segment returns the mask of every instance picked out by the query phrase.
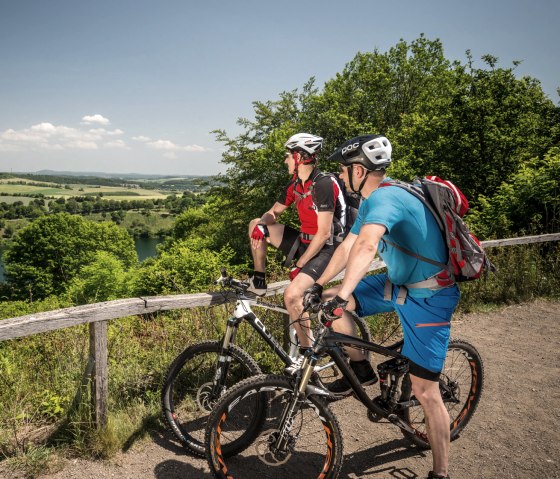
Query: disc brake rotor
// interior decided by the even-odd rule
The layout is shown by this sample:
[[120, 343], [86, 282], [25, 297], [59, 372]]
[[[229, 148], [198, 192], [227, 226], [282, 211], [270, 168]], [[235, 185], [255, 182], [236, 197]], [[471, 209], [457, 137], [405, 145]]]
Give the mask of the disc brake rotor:
[[197, 403], [200, 409], [206, 413], [210, 413], [213, 409], [219, 398], [219, 397], [212, 397], [213, 385], [211, 381], [200, 386], [197, 392], [197, 398], [196, 396]]
[[[255, 447], [259, 458], [262, 462], [270, 466], [276, 467], [285, 464], [290, 458], [292, 454], [292, 447], [288, 444], [289, 451], [284, 452], [274, 451], [273, 446], [277, 439], [280, 431], [271, 429], [266, 431], [261, 434], [255, 443]], [[292, 442], [293, 438], [288, 441]]]

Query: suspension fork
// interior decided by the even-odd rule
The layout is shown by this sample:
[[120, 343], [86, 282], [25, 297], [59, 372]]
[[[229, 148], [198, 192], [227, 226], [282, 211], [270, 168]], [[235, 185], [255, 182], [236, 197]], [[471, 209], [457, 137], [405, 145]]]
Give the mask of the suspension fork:
[[240, 322], [240, 319], [232, 317], [227, 321], [226, 330], [223, 339], [213, 381], [212, 395], [215, 399], [220, 396], [225, 386], [227, 376], [232, 357], [230, 353], [229, 353], [231, 346], [235, 344], [235, 340]]
[[306, 396], [306, 389], [314, 371], [314, 367], [317, 361], [317, 356], [306, 355], [303, 362], [296, 384], [293, 397], [289, 404], [284, 408], [279, 428], [279, 434], [274, 447], [276, 450], [284, 452], [288, 444], [289, 434], [293, 427], [294, 418], [305, 400]]

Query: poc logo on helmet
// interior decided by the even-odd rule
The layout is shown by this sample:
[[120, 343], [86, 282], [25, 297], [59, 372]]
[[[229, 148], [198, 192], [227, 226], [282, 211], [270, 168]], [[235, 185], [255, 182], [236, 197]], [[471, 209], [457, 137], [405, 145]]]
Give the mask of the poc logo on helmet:
[[344, 155], [346, 152], [351, 151], [359, 147], [359, 142], [357, 142], [353, 144], [343, 148], [341, 152]]

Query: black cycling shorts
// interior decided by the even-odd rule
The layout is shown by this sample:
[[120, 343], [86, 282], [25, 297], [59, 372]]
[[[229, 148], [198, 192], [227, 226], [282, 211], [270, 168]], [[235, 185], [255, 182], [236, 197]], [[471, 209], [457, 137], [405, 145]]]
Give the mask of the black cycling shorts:
[[[331, 245], [325, 245], [319, 252], [318, 254], [305, 264], [301, 271], [316, 280], [319, 278], [326, 268], [335, 250], [335, 247]], [[284, 231], [282, 239], [278, 249], [284, 253], [287, 256], [295, 242], [299, 239], [300, 232], [288, 226], [284, 226]], [[299, 246], [294, 256], [294, 262], [301, 257], [306, 250], [309, 243], [300, 242]]]

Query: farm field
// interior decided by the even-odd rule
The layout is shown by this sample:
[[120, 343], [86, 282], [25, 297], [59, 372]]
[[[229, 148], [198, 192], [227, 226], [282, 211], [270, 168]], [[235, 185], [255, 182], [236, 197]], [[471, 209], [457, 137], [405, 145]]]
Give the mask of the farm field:
[[[96, 186], [81, 184], [67, 184], [68, 188], [64, 187], [60, 187], [56, 184], [52, 182], [52, 187], [42, 186], [48, 184], [41, 181], [41, 186], [34, 185], [28, 180], [13, 178], [0, 180], [0, 192], [9, 195], [34, 195], [41, 194], [45, 196], [60, 197], [69, 198], [75, 196], [95, 196], [102, 193], [104, 199], [125, 200], [159, 199], [167, 197], [170, 193], [169, 191], [163, 191], [148, 189], [105, 186]], [[24, 181], [28, 184], [12, 184], [17, 181]], [[5, 198], [10, 198], [10, 196], [0, 196], [0, 203]], [[7, 202], [12, 202], [16, 200], [6, 201]], [[23, 198], [19, 197], [22, 202]]]

